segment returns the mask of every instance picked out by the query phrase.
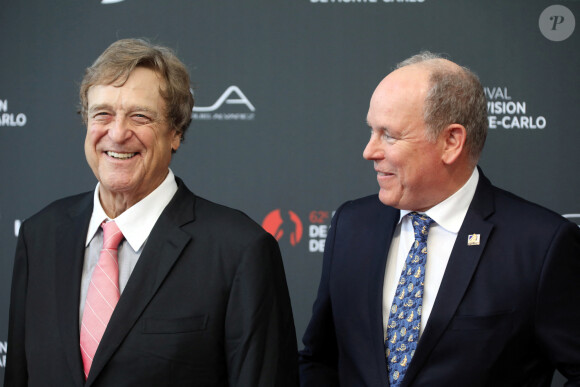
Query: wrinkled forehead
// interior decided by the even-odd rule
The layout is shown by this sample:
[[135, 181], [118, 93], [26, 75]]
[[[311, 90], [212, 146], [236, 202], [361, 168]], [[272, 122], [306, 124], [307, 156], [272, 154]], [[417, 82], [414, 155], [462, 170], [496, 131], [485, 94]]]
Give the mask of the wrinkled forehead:
[[155, 82], [159, 87], [161, 91], [166, 90], [166, 81], [160, 73], [155, 69], [149, 66], [137, 65], [136, 67], [130, 68], [123, 68], [123, 69], [111, 67], [102, 69], [94, 78], [90, 87], [97, 86], [107, 86], [122, 87], [126, 84], [128, 80], [135, 77], [135, 74], [148, 74], [149, 78]]
[[375, 90], [371, 98], [367, 120], [372, 121], [374, 116], [381, 114], [412, 115], [422, 115], [424, 102], [429, 88], [429, 72], [422, 69], [412, 68], [407, 68], [415, 66], [408, 66], [394, 71], [382, 80]]
[[412, 65], [395, 70], [385, 77], [379, 84], [375, 90], [374, 96], [375, 94], [379, 96], [390, 95], [396, 95], [404, 98], [419, 95], [426, 95], [429, 88], [429, 79], [430, 73], [429, 69], [422, 66]]
[[96, 84], [90, 87], [87, 95], [89, 104], [89, 108], [95, 104], [117, 104], [121, 103], [124, 105], [149, 105], [161, 110], [165, 110], [165, 102], [161, 95], [162, 91], [161, 87], [162, 81], [158, 74], [151, 70], [144, 68], [136, 68], [123, 83], [112, 82]]

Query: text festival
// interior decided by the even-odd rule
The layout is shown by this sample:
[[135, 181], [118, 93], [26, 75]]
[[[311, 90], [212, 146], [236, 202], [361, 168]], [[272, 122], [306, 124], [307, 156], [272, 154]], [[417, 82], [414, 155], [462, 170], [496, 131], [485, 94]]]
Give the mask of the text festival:
[[489, 129], [495, 129], [499, 127], [506, 129], [544, 129], [546, 126], [546, 119], [542, 116], [533, 117], [526, 114], [526, 102], [516, 101], [512, 101], [512, 97], [509, 95], [506, 87], [484, 87], [484, 93], [487, 100], [488, 120]]
[[11, 113], [8, 113], [8, 100], [0, 100], [0, 112], [4, 112], [0, 116], [0, 127], [20, 127], [25, 125], [27, 120], [26, 115], [22, 113], [15, 114]]

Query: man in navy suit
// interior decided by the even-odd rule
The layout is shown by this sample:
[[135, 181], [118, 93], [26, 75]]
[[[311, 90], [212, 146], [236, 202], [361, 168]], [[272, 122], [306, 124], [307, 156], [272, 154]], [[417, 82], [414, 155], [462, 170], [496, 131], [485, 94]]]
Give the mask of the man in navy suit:
[[[298, 384], [297, 347], [291, 308], [280, 252], [276, 240], [244, 214], [196, 196], [169, 169], [172, 154], [177, 150], [190, 123], [193, 101], [187, 69], [169, 49], [136, 39], [125, 39], [113, 43], [87, 70], [81, 86], [81, 112], [87, 128], [85, 151], [87, 161], [98, 181], [94, 191], [56, 201], [22, 224], [17, 247], [12, 287], [5, 387], [24, 386], [54, 387], [93, 386], [264, 386], [294, 386]], [[117, 248], [109, 245], [101, 251], [109, 225], [117, 226], [124, 239]]]
[[[477, 166], [486, 136], [487, 125], [486, 102], [481, 84], [472, 71], [425, 51], [408, 59], [381, 81], [371, 98], [367, 119], [372, 134], [362, 156], [373, 163], [380, 189], [378, 194], [344, 203], [334, 214], [325, 250], [321, 281], [311, 320], [303, 339], [304, 346], [299, 359], [302, 386], [550, 386], [555, 368], [568, 378], [568, 385], [580, 385], [580, 232], [578, 226], [552, 212], [493, 186]], [[407, 281], [410, 276], [422, 279], [416, 286]], [[421, 243], [426, 243], [427, 249], [415, 250]], [[415, 228], [425, 220], [429, 225]]]

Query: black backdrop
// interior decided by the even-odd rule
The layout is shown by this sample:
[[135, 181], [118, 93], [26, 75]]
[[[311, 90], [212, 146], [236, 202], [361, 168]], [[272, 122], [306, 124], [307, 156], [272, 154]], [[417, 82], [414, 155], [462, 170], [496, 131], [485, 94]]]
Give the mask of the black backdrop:
[[5, 360], [8, 304], [13, 256], [19, 222], [59, 197], [93, 189], [96, 182], [83, 157], [84, 128], [77, 114], [78, 88], [84, 69], [115, 39], [141, 36], [174, 48], [191, 71], [196, 100], [194, 120], [186, 141], [175, 156], [171, 168], [199, 195], [242, 210], [280, 238], [299, 338], [304, 332], [318, 285], [325, 234], [332, 213], [342, 201], [378, 191], [372, 165], [361, 158], [369, 133], [365, 121], [369, 98], [376, 85], [399, 61], [423, 49], [448, 54], [451, 59], [474, 70], [482, 79], [490, 105], [490, 132], [480, 164], [494, 183], [580, 222], [578, 163], [580, 132], [573, 118], [580, 103], [579, 91], [580, 46], [573, 15], [580, 15], [580, 0], [562, 0], [557, 7], [549, 1], [376, 0], [175, 0], [166, 2], [150, 0], [102, 0], [80, 1], [2, 0], [0, 10], [0, 380]]

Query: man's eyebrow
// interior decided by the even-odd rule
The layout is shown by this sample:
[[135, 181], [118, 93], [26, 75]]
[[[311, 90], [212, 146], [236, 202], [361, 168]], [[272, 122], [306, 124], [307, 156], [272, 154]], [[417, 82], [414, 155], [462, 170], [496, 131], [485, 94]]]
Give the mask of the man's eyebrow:
[[109, 110], [111, 109], [111, 105], [109, 104], [99, 104], [95, 105], [89, 106], [88, 112], [91, 113], [92, 113], [99, 110]]
[[144, 106], [136, 105], [134, 106], [130, 106], [127, 110], [127, 114], [131, 114], [137, 112], [141, 112], [146, 113], [149, 117], [151, 119], [157, 121], [161, 120], [162, 122], [164, 119], [164, 114], [156, 109]]
[[388, 128], [384, 126], [378, 126], [374, 127], [367, 119], [366, 122], [367, 126], [373, 130], [382, 131], [388, 131]]
[[[130, 106], [126, 111], [130, 114], [138, 111], [147, 113], [156, 118], [160, 114], [155, 110], [149, 107], [138, 105]], [[102, 104], [97, 104], [89, 107], [89, 113], [93, 113], [100, 110], [114, 110], [112, 106], [106, 102]]]
[[140, 105], [132, 105], [134, 106], [130, 106], [125, 110], [130, 113], [137, 111], [147, 112], [153, 114], [157, 114], [157, 112], [156, 110], [149, 107], [144, 106]]

